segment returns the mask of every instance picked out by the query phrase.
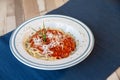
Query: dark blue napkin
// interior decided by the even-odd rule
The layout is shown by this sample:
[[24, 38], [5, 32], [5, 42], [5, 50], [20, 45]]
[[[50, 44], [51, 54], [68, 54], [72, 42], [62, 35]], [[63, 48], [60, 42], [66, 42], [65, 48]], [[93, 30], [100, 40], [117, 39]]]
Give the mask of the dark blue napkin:
[[35, 69], [27, 66], [19, 62], [12, 54], [9, 47], [9, 40], [12, 32], [0, 37], [0, 80], [46, 80], [104, 80], [115, 70], [120, 66], [120, 1], [118, 0], [70, 0], [69, 2], [62, 7], [47, 14], [58, 14], [70, 16], [82, 21], [91, 29], [94, 35], [95, 39], [95, 44], [94, 49], [88, 58], [86, 59], [82, 62], [75, 66], [65, 69], [61, 70], [49, 71]]

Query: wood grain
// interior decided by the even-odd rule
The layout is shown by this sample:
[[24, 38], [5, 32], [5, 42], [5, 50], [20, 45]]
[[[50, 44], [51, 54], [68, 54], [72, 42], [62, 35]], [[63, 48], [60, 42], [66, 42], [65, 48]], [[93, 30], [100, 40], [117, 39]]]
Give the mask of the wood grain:
[[7, 8], [7, 2], [5, 0], [1, 0], [0, 3], [0, 7], [1, 5], [0, 10], [0, 35], [5, 34], [6, 24], [6, 20]]
[[46, 11], [45, 5], [45, 1], [43, 0], [37, 0], [37, 2], [40, 13]]
[[6, 27], [4, 31], [7, 32], [11, 31], [16, 28], [16, 24], [15, 15], [15, 7], [14, 0], [7, 0], [7, 9], [6, 22]]
[[120, 66], [116, 71], [116, 73], [119, 79], [120, 80]]
[[0, 0], [0, 36], [3, 35], [8, 32], [14, 29], [26, 20], [27, 20], [33, 17], [46, 14], [47, 12], [52, 10], [61, 6], [66, 2], [69, 0]]
[[20, 25], [23, 21], [24, 23], [24, 15], [22, 3], [22, 0], [15, 0], [15, 16], [16, 22], [16, 26]]
[[26, 21], [27, 20], [33, 17], [37, 16], [41, 15], [40, 14], [37, 2], [36, 0], [22, 0], [23, 2], [22, 1], [24, 12], [24, 16]]
[[64, 5], [64, 0], [55, 0], [55, 4], [57, 8], [58, 7], [62, 5], [63, 3]]
[[118, 76], [117, 75], [115, 71], [113, 74], [112, 72], [112, 76], [111, 74], [107, 79], [108, 80], [119, 80]]
[[46, 10], [47, 12], [52, 10], [56, 8], [55, 1], [56, 0], [48, 1], [50, 0], [45, 0], [45, 4]]

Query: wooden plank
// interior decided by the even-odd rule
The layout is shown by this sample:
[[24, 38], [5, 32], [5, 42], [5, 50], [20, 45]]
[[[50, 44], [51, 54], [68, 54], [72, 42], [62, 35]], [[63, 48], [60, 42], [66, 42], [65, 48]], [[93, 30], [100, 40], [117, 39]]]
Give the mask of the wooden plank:
[[23, 6], [24, 12], [25, 20], [27, 20], [33, 17], [38, 16], [39, 16], [40, 13], [39, 12], [38, 3], [37, 5], [37, 0], [22, 0], [23, 2]]
[[5, 33], [4, 30], [5, 26], [6, 28], [6, 20], [7, 8], [6, 6], [7, 4], [5, 0], [0, 0], [0, 36], [4, 34]]
[[6, 0], [7, 6], [7, 16], [14, 16], [15, 14], [15, 7], [14, 0]]
[[115, 71], [113, 74], [112, 72], [112, 76], [111, 74], [107, 79], [108, 80], [119, 80], [118, 76], [117, 75]]
[[57, 8], [63, 5], [70, 0], [55, 0], [55, 2], [56, 8]]
[[64, 0], [55, 0], [55, 4], [57, 8], [63, 5], [64, 4]]
[[22, 0], [15, 0], [15, 16], [16, 22], [16, 26], [20, 25], [23, 21], [24, 23], [24, 15], [22, 3]]
[[70, 0], [63, 0], [64, 2], [64, 4]]
[[16, 25], [17, 26], [21, 24], [21, 23], [28, 19], [39, 15], [43, 15], [47, 13], [47, 12], [52, 10], [60, 6], [69, 0], [0, 0], [0, 35], [4, 35], [3, 34], [10, 31], [14, 29]]
[[6, 26], [5, 33], [9, 32], [16, 28], [15, 14], [15, 7], [14, 0], [6, 0], [7, 2], [7, 9], [6, 22]]
[[16, 27], [16, 25], [15, 16], [8, 16], [6, 19], [6, 32], [5, 33], [9, 32], [15, 29]]
[[46, 10], [45, 7], [45, 1], [43, 0], [37, 0], [38, 8], [39, 6], [39, 11], [40, 13], [45, 11]]
[[48, 12], [46, 11], [42, 11], [44, 12], [40, 12], [40, 15], [44, 15]]
[[119, 79], [120, 79], [120, 66], [116, 71], [116, 73]]
[[56, 8], [55, 0], [50, 0], [52, 1], [48, 0], [45, 0], [45, 4], [46, 10], [47, 12], [52, 10]]
[[61, 6], [67, 2], [68, 1], [70, 0], [50, 0], [52, 1], [48, 0], [45, 0], [46, 11], [48, 12], [57, 8]]

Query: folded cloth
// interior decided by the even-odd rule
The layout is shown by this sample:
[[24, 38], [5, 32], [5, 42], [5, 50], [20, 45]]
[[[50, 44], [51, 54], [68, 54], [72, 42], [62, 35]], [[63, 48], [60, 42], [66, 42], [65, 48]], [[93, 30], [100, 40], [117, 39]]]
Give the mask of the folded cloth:
[[66, 69], [60, 70], [48, 71], [44, 70], [40, 70], [29, 67], [23, 64], [16, 59], [12, 54], [9, 47], [9, 40], [12, 32], [0, 37], [0, 80], [29, 80], [27, 79], [32, 80], [105, 80], [114, 70], [120, 66], [120, 20], [120, 1], [118, 0], [69, 0], [69, 2], [63, 6], [47, 14], [58, 14], [70, 16], [82, 21], [83, 22], [91, 29], [94, 35], [95, 39], [95, 44], [94, 49], [88, 58], [86, 59], [82, 62], [77, 65]]

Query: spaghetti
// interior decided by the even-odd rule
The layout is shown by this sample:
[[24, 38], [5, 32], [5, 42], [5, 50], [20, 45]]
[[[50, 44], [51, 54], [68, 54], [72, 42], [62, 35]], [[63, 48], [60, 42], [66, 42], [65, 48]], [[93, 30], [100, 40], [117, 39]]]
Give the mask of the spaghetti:
[[42, 29], [41, 29], [37, 31], [31, 36], [24, 41], [24, 45], [27, 52], [32, 56], [36, 58], [47, 60], [53, 60], [65, 58], [72, 54], [72, 53], [75, 49], [76, 47], [76, 43], [73, 37], [72, 35], [71, 37], [71, 35], [60, 30], [54, 29], [44, 28]]

